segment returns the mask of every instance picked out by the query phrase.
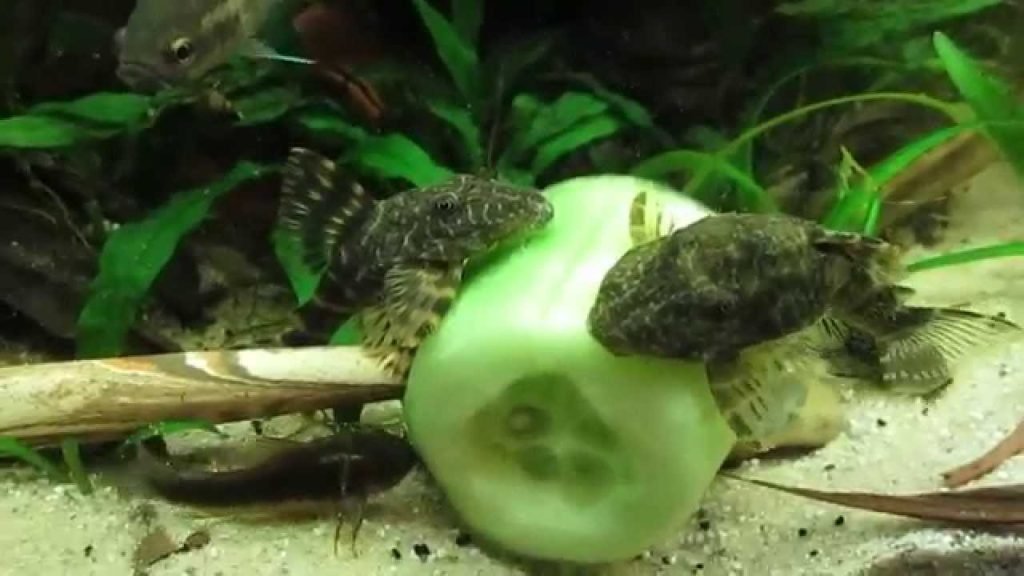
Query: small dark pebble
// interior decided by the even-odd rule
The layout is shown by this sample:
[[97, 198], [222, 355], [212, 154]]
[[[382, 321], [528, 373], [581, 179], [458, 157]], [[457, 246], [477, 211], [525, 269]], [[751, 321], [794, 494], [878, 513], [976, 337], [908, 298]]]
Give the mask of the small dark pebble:
[[459, 532], [456, 536], [455, 540], [455, 544], [460, 547], [464, 547], [470, 545], [472, 542], [471, 536], [468, 534], [463, 532]]
[[704, 570], [704, 564], [702, 563], [698, 563], [694, 565], [694, 572], [698, 572]]
[[879, 417], [876, 421], [877, 426], [879, 427], [883, 427], [887, 426], [887, 421]]
[[809, 556], [812, 557], [816, 557], [819, 553], [820, 552], [816, 549], [812, 549], [809, 553]]
[[824, 466], [824, 471], [826, 471], [826, 472], [835, 470], [836, 466], [833, 464], [829, 463]]
[[92, 554], [94, 550], [94, 548], [92, 544], [85, 546], [83, 550], [83, 553], [85, 557], [91, 557]]
[[799, 537], [806, 537], [808, 534], [808, 530], [805, 528], [799, 528], [797, 533]]
[[390, 551], [392, 558], [396, 560], [400, 560], [402, 557], [402, 555], [399, 549], [395, 547], [392, 547]]
[[834, 522], [834, 525], [838, 527], [839, 526], [843, 526], [845, 523], [845, 517], [841, 515], [837, 516]]
[[264, 432], [263, 424], [262, 421], [256, 420], [251, 420], [250, 423], [252, 429], [256, 435], [262, 436]]
[[661, 563], [664, 565], [670, 565], [673, 563], [671, 558], [667, 556], [662, 556], [661, 559]]
[[698, 524], [700, 530], [705, 531], [709, 531], [711, 527], [711, 522], [708, 520], [701, 520]]
[[924, 407], [921, 412], [921, 413], [923, 416], [927, 416], [929, 413], [929, 409], [928, 407]]
[[413, 551], [420, 559], [425, 561], [429, 556], [431, 552], [429, 547], [423, 543], [418, 543], [413, 546]]

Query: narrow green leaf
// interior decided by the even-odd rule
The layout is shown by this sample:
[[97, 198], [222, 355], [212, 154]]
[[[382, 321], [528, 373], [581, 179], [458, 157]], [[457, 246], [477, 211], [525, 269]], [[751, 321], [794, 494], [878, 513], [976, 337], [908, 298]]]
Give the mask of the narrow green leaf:
[[998, 244], [956, 251], [916, 261], [908, 265], [908, 270], [912, 272], [943, 267], [970, 263], [986, 259], [1024, 256], [1024, 242], [1017, 241]]
[[120, 354], [124, 336], [134, 322], [138, 309], [144, 301], [153, 282], [173, 255], [181, 238], [201, 223], [215, 200], [243, 182], [261, 177], [270, 171], [267, 167], [247, 162], [240, 162], [224, 177], [215, 183], [179, 193], [144, 220], [123, 225], [111, 234], [104, 246], [99, 261], [99, 272], [92, 284], [88, 298], [78, 318], [77, 345], [79, 357], [110, 357]]
[[452, 14], [454, 26], [467, 45], [477, 47], [479, 31], [482, 23], [485, 0], [452, 0]]
[[867, 170], [871, 182], [862, 179], [843, 194], [839, 195], [836, 202], [822, 220], [823, 225], [834, 230], [847, 231], [862, 231], [870, 225], [869, 220], [874, 213], [875, 225], [882, 200], [879, 189], [927, 153], [959, 134], [975, 127], [975, 124], [959, 124], [937, 130], [917, 139], [902, 147], [882, 161]]
[[32, 466], [48, 477], [52, 482], [63, 483], [68, 480], [67, 474], [48, 460], [34, 449], [15, 438], [6, 436], [0, 436], [0, 455], [14, 458]]
[[623, 128], [624, 124], [615, 117], [605, 114], [588, 119], [549, 140], [539, 147], [531, 165], [531, 171], [535, 176], [540, 175], [559, 159], [565, 155], [581, 148], [597, 140], [610, 136]]
[[76, 485], [83, 494], [88, 495], [93, 492], [93, 485], [89, 476], [81, 459], [78, 441], [70, 438], [64, 438], [61, 443], [61, 452], [70, 478]]
[[457, 88], [470, 105], [476, 105], [480, 96], [480, 69], [478, 57], [473, 47], [464, 40], [448, 20], [425, 0], [412, 0], [421, 18], [433, 39], [436, 51], [447, 68]]
[[654, 179], [671, 173], [683, 171], [694, 173], [705, 172], [709, 175], [719, 173], [736, 183], [741, 200], [746, 210], [757, 212], [778, 212], [777, 204], [768, 192], [749, 176], [716, 154], [687, 150], [675, 150], [656, 155], [635, 166], [630, 172], [634, 175]]
[[290, 283], [297, 300], [297, 305], [301, 307], [311, 299], [317, 288], [322, 276], [322, 271], [311, 270], [302, 259], [300, 243], [295, 236], [287, 233], [282, 228], [276, 228], [272, 235], [272, 241], [275, 253]]
[[[1024, 109], [1009, 84], [988, 74], [965, 52], [958, 48], [954, 42], [940, 31], [933, 34], [933, 44], [952, 81], [980, 120], [1014, 120], [1024, 118]], [[1020, 175], [1024, 176], [1024, 128], [1009, 126], [991, 126], [983, 132], [992, 139]]]
[[462, 144], [462, 150], [466, 157], [465, 160], [468, 164], [470, 169], [474, 171], [482, 167], [484, 163], [484, 152], [480, 130], [471, 111], [464, 107], [441, 101], [427, 102], [427, 107], [434, 115], [443, 120], [453, 127], [460, 137]]
[[393, 134], [386, 136], [373, 136], [362, 141], [346, 156], [349, 161], [371, 170], [382, 177], [403, 179], [418, 187], [435, 184], [449, 178], [454, 174], [450, 170], [436, 163], [426, 151], [410, 139], [400, 134]]

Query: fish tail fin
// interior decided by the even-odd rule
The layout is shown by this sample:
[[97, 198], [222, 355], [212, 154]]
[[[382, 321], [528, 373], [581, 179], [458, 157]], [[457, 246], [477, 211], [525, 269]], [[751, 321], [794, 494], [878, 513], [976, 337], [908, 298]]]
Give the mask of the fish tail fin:
[[916, 308], [921, 311], [931, 310], [930, 317], [924, 324], [875, 338], [879, 347], [883, 386], [897, 391], [917, 395], [927, 395], [940, 389], [952, 382], [951, 364], [974, 347], [991, 342], [1021, 330], [1019, 326], [1003, 318], [955, 308]]
[[359, 183], [344, 177], [339, 172], [334, 162], [310, 149], [295, 147], [289, 153], [283, 172], [281, 201], [278, 216], [278, 224], [286, 232], [296, 237], [300, 245], [302, 261], [311, 268], [318, 270], [326, 266], [332, 252], [340, 240], [356, 226], [368, 208], [374, 204], [374, 200]]
[[808, 398], [809, 361], [814, 357], [811, 348], [798, 344], [799, 334], [795, 338], [789, 337], [744, 349], [733, 359], [707, 361], [707, 370], [711, 392], [723, 416], [736, 435], [739, 443], [756, 447], [756, 452], [773, 448], [772, 438], [783, 434], [799, 414]]

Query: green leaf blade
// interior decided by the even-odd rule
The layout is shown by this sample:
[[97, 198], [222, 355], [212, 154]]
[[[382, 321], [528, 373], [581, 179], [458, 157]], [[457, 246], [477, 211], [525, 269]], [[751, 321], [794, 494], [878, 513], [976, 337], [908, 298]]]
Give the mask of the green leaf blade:
[[78, 356], [85, 358], [110, 357], [120, 354], [124, 337], [134, 322], [138, 309], [143, 303], [153, 282], [173, 255], [181, 238], [200, 224], [217, 198], [244, 182], [261, 177], [269, 171], [267, 167], [247, 162], [240, 162], [222, 179], [212, 184], [179, 193], [168, 202], [144, 220], [124, 225], [110, 235], [100, 255], [99, 272], [92, 284], [85, 304], [78, 317], [76, 340]]
[[462, 38], [456, 28], [425, 0], [412, 0], [434, 42], [436, 51], [448, 70], [457, 88], [468, 103], [475, 106], [479, 102], [481, 88], [480, 81], [480, 64], [475, 49]]

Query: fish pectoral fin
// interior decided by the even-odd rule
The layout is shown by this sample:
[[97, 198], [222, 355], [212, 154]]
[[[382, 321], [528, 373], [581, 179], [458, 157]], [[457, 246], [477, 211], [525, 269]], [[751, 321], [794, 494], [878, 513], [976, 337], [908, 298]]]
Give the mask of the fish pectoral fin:
[[436, 330], [454, 299], [462, 278], [463, 267], [459, 265], [444, 266], [404, 266], [393, 268], [386, 273], [384, 293], [381, 302], [365, 309], [361, 315], [364, 347], [373, 355], [381, 358], [396, 370], [403, 370], [407, 368], [412, 355], [426, 337]]
[[341, 238], [375, 201], [359, 183], [341, 175], [333, 161], [309, 149], [296, 147], [291, 149], [283, 169], [281, 198], [277, 219], [278, 224], [283, 231], [296, 237], [299, 243], [303, 263], [313, 269], [320, 269], [326, 266], [330, 255]]
[[1020, 332], [1021, 328], [1014, 323], [1002, 318], [954, 308], [934, 308], [932, 317], [922, 325], [878, 337], [883, 386], [898, 392], [916, 395], [928, 395], [949, 384], [952, 379], [950, 364], [963, 357], [972, 348]]
[[[707, 362], [708, 375], [711, 392], [722, 414], [737, 436], [739, 442], [769, 445], [771, 437], [782, 433], [798, 415], [806, 402], [808, 391], [806, 380], [810, 373], [802, 365], [809, 357], [801, 359], [800, 353], [783, 355], [782, 347], [785, 343], [773, 341], [740, 351], [739, 357], [732, 360], [713, 360]], [[811, 354], [809, 348], [803, 353]]]

